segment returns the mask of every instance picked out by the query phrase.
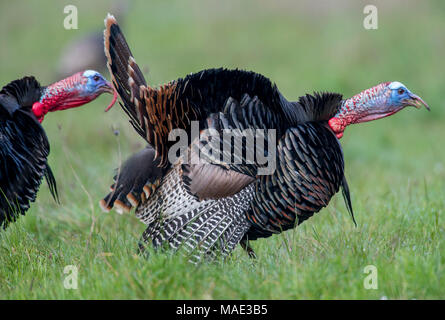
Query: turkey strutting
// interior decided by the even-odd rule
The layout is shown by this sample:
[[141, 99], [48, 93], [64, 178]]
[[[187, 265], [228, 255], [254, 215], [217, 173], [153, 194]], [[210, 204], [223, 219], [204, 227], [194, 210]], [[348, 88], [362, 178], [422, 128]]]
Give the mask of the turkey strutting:
[[[192, 262], [198, 262], [203, 257], [226, 256], [240, 242], [246, 246], [246, 241], [269, 236], [294, 227], [325, 207], [342, 186], [347, 206], [352, 215], [352, 209], [344, 172], [344, 164], [342, 150], [339, 142], [327, 125], [327, 121], [337, 113], [343, 97], [335, 92], [302, 96], [298, 102], [288, 102], [267, 78], [254, 72], [222, 69], [208, 69], [171, 82], [158, 88], [149, 87], [134, 59], [122, 33], [114, 18], [110, 15], [106, 20], [105, 49], [112, 81], [122, 100], [121, 106], [128, 115], [135, 130], [149, 143], [148, 147], [129, 159], [118, 172], [110, 193], [101, 202], [102, 208], [107, 211], [114, 207], [121, 212], [136, 208], [136, 216], [148, 226], [142, 237], [141, 244], [149, 242], [158, 247], [167, 244], [174, 249], [184, 248]], [[277, 144], [275, 158], [276, 170], [270, 175], [258, 175], [258, 169], [262, 167], [255, 158], [254, 163], [247, 163], [245, 144], [241, 164], [214, 162], [191, 164], [179, 157], [175, 163], [168, 162], [168, 152], [174, 143], [168, 140], [168, 134], [174, 127], [190, 131], [192, 121], [198, 121], [200, 130], [213, 129], [222, 132], [227, 129], [263, 129], [267, 132], [276, 129]], [[201, 138], [191, 142], [187, 152], [193, 158], [207, 141]], [[272, 142], [266, 139], [264, 150]]]

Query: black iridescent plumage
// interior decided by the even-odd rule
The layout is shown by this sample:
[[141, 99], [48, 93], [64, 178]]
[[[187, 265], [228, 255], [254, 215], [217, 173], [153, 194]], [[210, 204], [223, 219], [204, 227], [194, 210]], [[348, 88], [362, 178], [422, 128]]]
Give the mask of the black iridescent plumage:
[[[339, 142], [327, 125], [327, 121], [338, 111], [343, 96], [333, 93], [307, 95], [294, 102], [287, 101], [269, 79], [257, 73], [239, 70], [213, 69], [204, 70], [171, 82], [158, 88], [152, 88], [147, 85], [114, 18], [110, 16], [106, 19], [105, 48], [112, 80], [123, 102], [122, 106], [135, 129], [155, 150], [146, 161], [155, 161], [162, 170], [162, 177], [148, 177], [151, 185], [155, 179], [157, 188], [152, 195], [144, 194], [139, 187], [136, 215], [148, 226], [142, 240], [157, 246], [167, 243], [174, 249], [184, 248], [194, 260], [200, 260], [202, 256], [213, 256], [217, 253], [227, 254], [240, 242], [247, 248], [245, 241], [269, 236], [294, 227], [327, 205], [342, 185], [348, 209], [352, 213], [348, 189], [346, 183], [342, 150]], [[243, 163], [213, 162], [200, 165], [185, 163], [180, 159], [174, 164], [167, 162], [168, 151], [174, 142], [168, 141], [168, 134], [172, 129], [179, 128], [189, 131], [193, 120], [199, 121], [199, 130], [210, 128], [222, 132], [227, 129], [264, 129], [267, 136], [267, 130], [275, 129], [277, 138], [276, 157], [277, 170], [269, 175], [258, 176], [259, 162], [247, 163], [243, 152]], [[126, 164], [116, 182], [128, 181], [129, 173], [143, 175], [140, 164], [131, 168]], [[122, 199], [128, 211], [132, 206], [126, 194], [114, 191], [106, 199]], [[195, 153], [193, 146], [200, 150], [209, 140], [190, 140], [190, 157]], [[112, 201], [107, 201], [106, 209], [113, 207]]]
[[33, 103], [39, 101], [43, 89], [33, 76], [14, 81], [3, 87], [0, 93], [0, 226], [6, 227], [9, 222], [15, 221], [20, 214], [24, 215], [30, 205], [34, 201], [42, 179], [46, 178], [52, 195], [57, 200], [57, 193], [56, 182], [47, 161], [50, 149], [48, 139], [42, 126], [31, 111]]

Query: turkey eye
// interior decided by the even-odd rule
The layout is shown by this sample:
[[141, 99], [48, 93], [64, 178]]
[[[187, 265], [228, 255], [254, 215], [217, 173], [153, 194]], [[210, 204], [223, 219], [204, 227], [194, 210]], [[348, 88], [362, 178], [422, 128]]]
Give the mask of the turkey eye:
[[93, 80], [97, 82], [97, 80], [98, 82], [100, 78], [98, 77], [100, 76], [95, 75], [97, 76], [94, 76]]
[[402, 95], [405, 91], [403, 88], [399, 88], [401, 89], [398, 89], [398, 94]]

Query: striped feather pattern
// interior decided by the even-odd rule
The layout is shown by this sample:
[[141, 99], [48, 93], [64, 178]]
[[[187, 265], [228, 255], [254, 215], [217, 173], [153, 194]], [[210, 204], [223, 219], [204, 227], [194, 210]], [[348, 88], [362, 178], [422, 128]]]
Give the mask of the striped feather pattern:
[[337, 193], [342, 183], [344, 175], [344, 167], [342, 150], [339, 142], [331, 131], [323, 124], [316, 122], [309, 122], [287, 130], [284, 138], [279, 141], [277, 149], [277, 169], [273, 175], [262, 176], [256, 181], [255, 196], [247, 215], [252, 227], [247, 236], [250, 241], [260, 237], [264, 237], [287, 230], [294, 227], [310, 217], [328, 204], [333, 195]]
[[189, 256], [191, 262], [199, 262], [204, 256], [216, 258], [215, 250], [224, 256], [231, 252], [241, 239], [250, 226], [244, 213], [248, 208], [253, 195], [253, 183], [232, 197], [227, 197], [216, 200], [199, 200], [188, 192], [181, 180], [182, 172], [180, 165], [176, 165], [164, 178], [160, 186], [149, 200], [137, 208], [136, 215], [148, 226], [142, 237], [143, 242], [150, 242], [156, 247], [160, 247], [166, 244], [174, 250], [180, 250]]

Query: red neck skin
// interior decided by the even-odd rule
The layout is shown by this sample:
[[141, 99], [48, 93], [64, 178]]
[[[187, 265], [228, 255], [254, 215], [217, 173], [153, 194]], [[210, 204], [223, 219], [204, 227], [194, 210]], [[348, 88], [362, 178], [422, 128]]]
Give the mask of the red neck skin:
[[338, 139], [342, 138], [345, 129], [348, 125], [375, 120], [388, 116], [398, 111], [399, 110], [386, 113], [381, 112], [381, 106], [384, 106], [390, 94], [390, 91], [386, 89], [390, 82], [385, 82], [361, 92], [349, 99], [343, 101], [340, 109], [336, 115], [328, 121], [329, 126], [333, 132], [334, 132]]
[[81, 95], [81, 87], [86, 83], [86, 79], [82, 77], [82, 71], [72, 76], [55, 83], [45, 88], [40, 100], [32, 105], [32, 111], [39, 121], [42, 122], [46, 114], [53, 111], [63, 110], [80, 106], [89, 102], [96, 98], [97, 94], [89, 95]]

